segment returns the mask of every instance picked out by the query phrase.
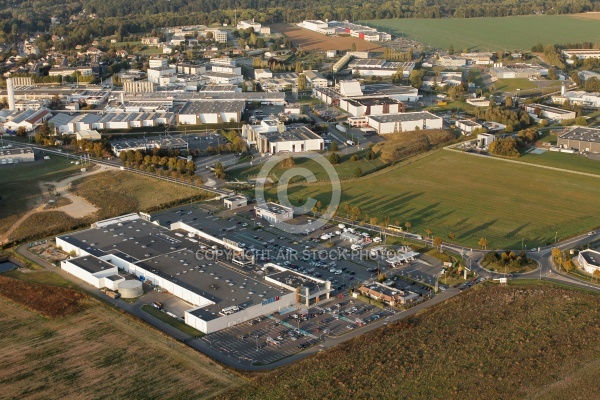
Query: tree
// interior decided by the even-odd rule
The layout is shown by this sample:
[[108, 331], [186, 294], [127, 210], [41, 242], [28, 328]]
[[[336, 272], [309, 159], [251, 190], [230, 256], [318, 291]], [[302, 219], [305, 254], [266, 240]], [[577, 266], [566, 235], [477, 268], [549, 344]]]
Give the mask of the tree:
[[414, 69], [410, 74], [409, 79], [410, 85], [416, 88], [420, 88], [422, 86], [423, 82], [423, 78], [425, 74], [425, 71], [421, 69], [417, 70], [418, 69]]
[[427, 228], [426, 231], [427, 236], [430, 237], [431, 237], [432, 233], [433, 233], [431, 229]]
[[358, 178], [358, 177], [362, 176], [363, 172], [361, 168], [357, 167], [354, 169], [353, 176]]
[[558, 76], [557, 72], [556, 67], [552, 66], [548, 69], [548, 77], [552, 80], [558, 80]]
[[551, 253], [556, 265], [560, 268], [563, 262], [563, 259], [561, 250], [558, 248], [553, 248], [551, 252]]
[[597, 282], [600, 278], [600, 269], [596, 269], [593, 273], [593, 277], [597, 279], [596, 280]]
[[335, 165], [339, 164], [340, 160], [340, 156], [337, 153], [333, 152], [329, 157], [329, 162], [334, 165]]
[[350, 212], [351, 214], [352, 207], [347, 203], [345, 204], [344, 205], [344, 212], [345, 210], [347, 217], [345, 218], [349, 218]]
[[505, 99], [505, 106], [511, 108], [509, 107], [513, 107], [513, 98], [511, 96], [507, 96]]
[[441, 251], [441, 246], [443, 242], [441, 238], [436, 236], [433, 240], [433, 244]]
[[313, 217], [316, 218], [316, 214], [318, 211], [317, 207], [315, 206], [311, 208], [311, 212], [313, 213]]
[[453, 55], [455, 52], [455, 50], [453, 44], [450, 44], [448, 49], [448, 53], [449, 55]]
[[483, 249], [487, 249], [488, 242], [487, 241], [484, 237], [481, 237], [478, 242], [478, 245]]
[[336, 141], [332, 141], [331, 147], [331, 151], [334, 152], [338, 151], [339, 148], [337, 143]]
[[409, 221], [408, 221], [404, 224], [407, 231], [408, 232], [412, 226], [411, 222]]
[[215, 165], [215, 167], [214, 174], [217, 179], [225, 179], [226, 177], [226, 173], [223, 166], [221, 162], [217, 162]]
[[456, 236], [455, 234], [451, 232], [451, 233], [448, 234], [448, 237], [452, 240], [454, 240]]
[[27, 132], [26, 128], [22, 126], [19, 126], [16, 132], [17, 137], [18, 136], [26, 136]]
[[306, 90], [307, 88], [307, 82], [305, 74], [300, 73], [297, 79], [297, 84], [298, 90]]

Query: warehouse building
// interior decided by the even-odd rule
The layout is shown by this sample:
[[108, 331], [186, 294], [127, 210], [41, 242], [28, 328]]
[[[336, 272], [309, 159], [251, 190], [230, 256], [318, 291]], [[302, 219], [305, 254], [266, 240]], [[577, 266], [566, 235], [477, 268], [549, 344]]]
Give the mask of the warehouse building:
[[230, 101], [189, 101], [182, 107], [177, 115], [177, 124], [191, 124], [195, 125], [202, 124], [211, 124], [233, 122], [240, 122], [242, 114], [245, 108], [246, 102], [243, 100], [234, 100]]
[[161, 226], [159, 221], [145, 214], [141, 218], [134, 214], [97, 222], [93, 228], [57, 237], [56, 244], [64, 251], [71, 253], [75, 256], [61, 263], [61, 268], [97, 288], [105, 287], [119, 289], [125, 286], [123, 275], [127, 274], [134, 275], [139, 281], [159, 286], [189, 304], [183, 315], [185, 323], [205, 333], [211, 333], [288, 307], [302, 301], [329, 298], [330, 282], [302, 275], [273, 264], [267, 265], [263, 275], [249, 274], [248, 271], [224, 258], [218, 262], [210, 262], [197, 258], [197, 252], [208, 246], [211, 252], [213, 247], [230, 249], [236, 252], [243, 252], [236, 244], [216, 237], [221, 232], [213, 232], [190, 215], [188, 219], [171, 224], [166, 228]]
[[415, 66], [415, 62], [394, 62], [377, 59], [357, 59], [350, 62], [349, 67], [354, 74], [359, 74], [363, 77], [368, 76], [379, 76], [386, 77], [394, 75], [400, 70], [403, 72], [403, 77], [408, 78]]
[[380, 135], [385, 134], [408, 131], [432, 129], [443, 129], [443, 119], [429, 112], [409, 112], [408, 113], [379, 115], [372, 115], [367, 117], [369, 125], [376, 130]]
[[563, 104], [566, 100], [572, 105], [580, 105], [587, 108], [600, 108], [600, 93], [596, 92], [574, 91], [566, 91], [563, 93], [551, 96], [551, 99], [554, 104]]
[[170, 137], [163, 137], [159, 139], [148, 139], [144, 138], [136, 139], [125, 139], [113, 140], [110, 142], [113, 153], [117, 156], [119, 156], [121, 152], [126, 152], [130, 150], [134, 151], [138, 150], [142, 151], [146, 151], [154, 149], [183, 150], [187, 150], [188, 144], [182, 137]]
[[558, 137], [557, 146], [564, 149], [570, 149], [582, 152], [600, 153], [600, 129], [577, 126], [575, 127], [565, 128], [567, 131]]
[[574, 62], [570, 58], [574, 57], [580, 60], [600, 58], [600, 49], [564, 49], [562, 53], [566, 59], [567, 63], [571, 64]]
[[527, 104], [525, 107], [526, 112], [535, 117], [544, 117], [553, 120], [560, 121], [565, 120], [572, 119], [576, 118], [576, 113], [573, 111], [566, 110], [537, 103], [533, 103], [531, 104]]
[[490, 69], [490, 73], [493, 78], [500, 79], [511, 79], [518, 78], [539, 79], [540, 77], [548, 75], [548, 68], [546, 68], [536, 64], [515, 64], [503, 66], [503, 63], [495, 63], [493, 68]]

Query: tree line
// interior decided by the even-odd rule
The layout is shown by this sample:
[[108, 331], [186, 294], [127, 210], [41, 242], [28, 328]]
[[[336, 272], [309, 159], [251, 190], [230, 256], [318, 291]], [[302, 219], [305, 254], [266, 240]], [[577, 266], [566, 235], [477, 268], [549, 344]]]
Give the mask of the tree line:
[[130, 150], [120, 152], [119, 157], [126, 167], [138, 168], [144, 171], [162, 173], [169, 172], [173, 173], [173, 177], [177, 177], [180, 175], [186, 175], [190, 176], [194, 175], [196, 168], [195, 162], [191, 161], [179, 156], [172, 156], [170, 157], [153, 154], [139, 150]]

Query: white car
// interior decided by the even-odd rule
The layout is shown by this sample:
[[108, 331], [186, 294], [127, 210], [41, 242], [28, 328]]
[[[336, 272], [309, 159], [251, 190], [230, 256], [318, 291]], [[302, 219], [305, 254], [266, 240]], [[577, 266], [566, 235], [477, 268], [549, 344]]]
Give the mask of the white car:
[[375, 237], [374, 239], [373, 237], [373, 242], [378, 243], [380, 243], [382, 241], [381, 237]]
[[345, 228], [345, 225], [340, 223], [339, 225], [338, 223], [338, 228], [343, 229]]

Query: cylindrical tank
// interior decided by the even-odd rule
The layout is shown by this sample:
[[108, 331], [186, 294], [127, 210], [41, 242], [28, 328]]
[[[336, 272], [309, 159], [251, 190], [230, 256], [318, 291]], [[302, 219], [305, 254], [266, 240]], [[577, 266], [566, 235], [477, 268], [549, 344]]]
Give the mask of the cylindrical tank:
[[135, 298], [141, 296], [143, 293], [143, 286], [141, 281], [135, 280], [128, 280], [121, 282], [118, 286], [118, 291], [123, 298]]

